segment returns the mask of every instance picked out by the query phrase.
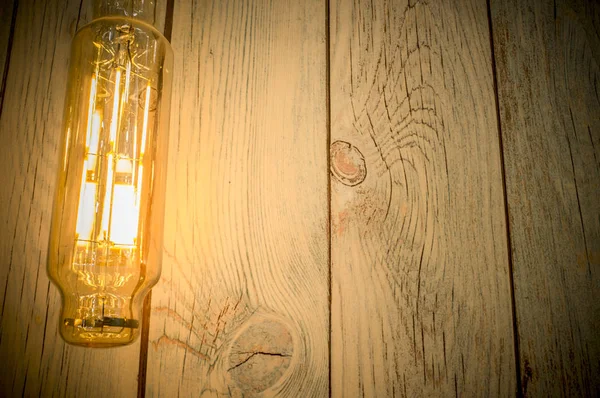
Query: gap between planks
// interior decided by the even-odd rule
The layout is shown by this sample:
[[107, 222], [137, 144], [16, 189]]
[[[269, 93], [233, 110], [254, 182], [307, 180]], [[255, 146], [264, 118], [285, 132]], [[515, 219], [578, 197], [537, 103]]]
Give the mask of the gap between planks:
[[508, 259], [509, 278], [511, 298], [511, 307], [513, 327], [514, 354], [515, 360], [516, 393], [518, 398], [522, 396], [521, 375], [518, 327], [514, 286], [513, 262], [512, 253], [512, 242], [509, 217], [508, 197], [506, 183], [506, 176], [504, 152], [501, 117], [499, 99], [497, 70], [494, 43], [493, 34], [493, 22], [491, 8], [491, 0], [486, 0], [488, 18], [492, 73], [494, 90], [494, 98], [496, 113], [499, 146], [498, 146], [501, 164], [502, 186], [504, 202], [506, 231], [506, 240]]

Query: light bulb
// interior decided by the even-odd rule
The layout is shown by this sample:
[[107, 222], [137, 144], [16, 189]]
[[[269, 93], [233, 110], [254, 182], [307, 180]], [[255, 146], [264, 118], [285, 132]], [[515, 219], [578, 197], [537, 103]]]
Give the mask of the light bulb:
[[172, 58], [172, 51], [168, 42], [152, 25], [154, 1], [138, 0], [107, 0], [96, 3], [94, 20], [77, 32], [72, 45], [56, 196], [53, 209], [48, 258], [49, 275], [61, 291], [63, 303], [59, 327], [62, 337], [69, 343], [88, 346], [111, 346], [132, 343], [140, 333], [143, 298], [160, 277], [163, 230]]

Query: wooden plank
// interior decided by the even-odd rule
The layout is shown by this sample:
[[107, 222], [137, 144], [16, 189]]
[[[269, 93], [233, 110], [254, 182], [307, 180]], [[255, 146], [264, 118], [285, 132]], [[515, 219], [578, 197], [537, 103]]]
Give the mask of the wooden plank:
[[510, 224], [519, 343], [522, 393], [526, 396], [600, 396], [600, 199], [600, 35], [600, 4], [592, 1], [567, 0], [524, 2], [515, 1], [492, 1], [493, 32], [496, 57]]
[[0, 114], [2, 107], [2, 103], [7, 74], [7, 69], [8, 61], [13, 35], [13, 27], [14, 13], [16, 9], [14, 5], [14, 0], [5, 0], [0, 5]]
[[332, 287], [331, 384], [333, 397], [436, 396], [444, 395], [485, 396], [514, 396], [516, 385], [509, 271], [500, 156], [486, 2], [482, 0], [461, 1], [460, 7], [450, 0], [436, 2], [369, 0], [334, 0], [331, 6], [331, 181]]
[[264, 396], [325, 396], [328, 392], [328, 302], [327, 171], [325, 3], [321, 1], [242, 1], [179, 0], [175, 5], [172, 41], [176, 56], [164, 256], [161, 282], [153, 289], [146, 393], [150, 396], [250, 396], [260, 393]]
[[139, 343], [116, 350], [94, 350], [66, 345], [57, 333], [61, 300], [57, 288], [51, 285], [46, 272], [46, 257], [52, 199], [55, 188], [58, 146], [60, 139], [70, 42], [80, 20], [82, 5], [79, 1], [28, 1], [19, 1], [2, 113], [0, 117], [0, 168], [0, 246], [0, 357], [3, 361], [0, 376], [0, 396], [85, 396], [94, 397], [117, 396], [132, 396], [136, 394], [139, 350]]

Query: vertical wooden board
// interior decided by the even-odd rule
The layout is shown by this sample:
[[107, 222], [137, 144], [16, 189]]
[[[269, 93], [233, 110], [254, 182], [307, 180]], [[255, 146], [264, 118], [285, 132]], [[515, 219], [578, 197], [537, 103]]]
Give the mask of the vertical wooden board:
[[0, 359], [0, 396], [132, 396], [136, 394], [139, 351], [139, 342], [125, 348], [98, 350], [67, 346], [59, 336], [58, 327], [61, 300], [57, 288], [50, 283], [46, 269], [46, 257], [52, 200], [55, 188], [58, 145], [60, 139], [70, 42], [78, 24], [82, 4], [78, 1], [29, 1], [19, 1], [6, 84], [4, 104], [0, 118], [0, 209]]
[[499, 98], [505, 162], [519, 342], [522, 392], [527, 396], [600, 396], [600, 56], [600, 6], [598, 2], [557, 0], [528, 2], [510, 1], [492, 1], [493, 32], [498, 75]]
[[153, 289], [146, 391], [149, 396], [245, 396], [320, 397], [328, 394], [328, 285], [326, 75], [326, 9], [323, 1], [183, 1], [175, 3], [172, 42], [176, 54], [164, 255], [161, 282]]
[[9, 53], [12, 41], [12, 32], [13, 12], [15, 11], [14, 0], [6, 0], [1, 2], [0, 7], [0, 113], [1, 111], [6, 76], [7, 58]]
[[510, 286], [502, 180], [486, 1], [435, 1], [333, 0], [331, 7], [331, 172], [332, 298], [331, 375], [332, 397], [356, 397], [465, 395], [470, 396], [514, 396], [516, 385]]

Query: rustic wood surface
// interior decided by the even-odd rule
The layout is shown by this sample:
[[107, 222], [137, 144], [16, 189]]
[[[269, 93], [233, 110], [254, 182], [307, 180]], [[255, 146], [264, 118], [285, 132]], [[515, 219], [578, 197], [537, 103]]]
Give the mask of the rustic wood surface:
[[326, 83], [326, 9], [323, 1], [177, 1], [175, 5], [172, 42], [176, 57], [170, 151], [165, 244], [162, 278], [152, 294], [146, 387], [147, 396], [240, 396], [265, 395], [320, 397], [328, 394], [328, 342], [329, 338]]
[[58, 327], [61, 300], [58, 290], [48, 279], [46, 268], [46, 257], [52, 200], [55, 188], [58, 146], [60, 140], [70, 43], [75, 31], [88, 17], [86, 3], [78, 0], [67, 1], [29, 1], [18, 1], [11, 52], [7, 57], [9, 61], [0, 125], [0, 205], [2, 209], [0, 213], [0, 396], [84, 396], [88, 397], [135, 396], [137, 389], [138, 362], [140, 346], [139, 342], [122, 349], [93, 350], [66, 345], [59, 336]]
[[512, 249], [522, 389], [525, 396], [600, 396], [600, 100], [600, 2], [558, 0], [530, 2], [492, 1], [493, 30], [496, 55]]
[[360, 0], [254, 1], [177, 0], [171, 17], [166, 2], [159, 2], [157, 26], [171, 32], [176, 59], [172, 112], [166, 233], [162, 277], [146, 307], [142, 340], [127, 348], [96, 350], [66, 346], [57, 334], [60, 294], [48, 280], [45, 263], [70, 42], [76, 29], [91, 18], [90, 0], [13, 0], [0, 5], [0, 310], [0, 396], [282, 396], [286, 397], [485, 396], [600, 396], [600, 283], [598, 272], [600, 261], [600, 5], [592, 0], [512, 0], [418, 1]]
[[341, 397], [428, 396], [440, 395], [489, 396], [510, 396], [516, 391], [510, 287], [501, 169], [486, 4], [483, 0], [462, 1], [460, 7], [453, 1], [419, 2], [374, 0], [364, 1], [333, 0], [331, 12], [331, 152], [332, 190], [331, 201], [332, 233], [332, 395]]
[[10, 40], [12, 33], [14, 13], [12, 12], [15, 10], [14, 1], [10, 0], [1, 2], [0, 7], [0, 113], [1, 111], [3, 94], [7, 76], [6, 74], [7, 70], [7, 55], [10, 50], [11, 40]]

